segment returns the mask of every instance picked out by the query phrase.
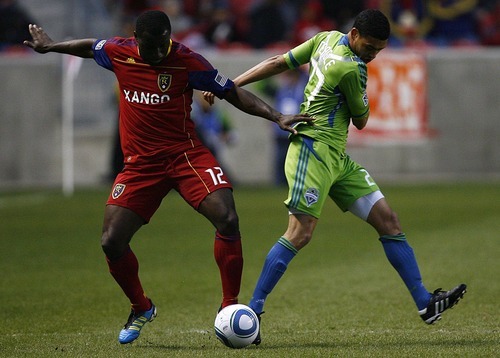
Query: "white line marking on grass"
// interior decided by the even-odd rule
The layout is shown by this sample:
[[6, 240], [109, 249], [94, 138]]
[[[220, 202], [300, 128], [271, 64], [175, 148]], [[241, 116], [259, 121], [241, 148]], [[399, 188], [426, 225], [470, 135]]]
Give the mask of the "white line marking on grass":
[[201, 329], [191, 328], [193, 329], [189, 329], [185, 331], [181, 331], [180, 333], [194, 333], [205, 334], [209, 334], [209, 331]]

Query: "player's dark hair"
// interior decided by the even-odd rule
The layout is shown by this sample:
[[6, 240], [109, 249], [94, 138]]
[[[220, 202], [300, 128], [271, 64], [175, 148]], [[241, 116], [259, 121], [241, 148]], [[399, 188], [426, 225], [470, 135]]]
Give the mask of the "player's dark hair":
[[366, 9], [358, 14], [355, 19], [353, 25], [359, 32], [361, 36], [370, 36], [375, 38], [379, 40], [387, 40], [390, 35], [390, 26], [389, 22], [387, 18], [381, 11], [374, 9]]
[[171, 32], [171, 24], [169, 19], [167, 15], [161, 11], [153, 10], [151, 11], [147, 11], [143, 13], [137, 18], [136, 23], [136, 34], [140, 37], [142, 37], [144, 33], [147, 33], [154, 36], [158, 36], [164, 33], [165, 29]]

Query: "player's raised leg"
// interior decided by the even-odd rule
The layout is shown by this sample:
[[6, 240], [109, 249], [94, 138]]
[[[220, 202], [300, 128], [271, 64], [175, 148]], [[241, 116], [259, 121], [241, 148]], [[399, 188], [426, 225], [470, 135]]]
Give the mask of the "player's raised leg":
[[402, 279], [410, 293], [418, 309], [420, 315], [426, 324], [431, 324], [440, 319], [443, 312], [452, 307], [462, 298], [466, 291], [466, 284], [461, 284], [449, 291], [436, 290], [431, 294], [424, 286], [417, 261], [413, 250], [406, 240], [406, 235], [402, 233], [399, 221], [396, 214], [389, 206], [386, 200], [382, 197], [375, 202], [372, 207], [366, 220], [369, 223], [376, 229], [380, 236], [380, 240], [383, 246], [386, 256], [391, 264], [396, 270]]

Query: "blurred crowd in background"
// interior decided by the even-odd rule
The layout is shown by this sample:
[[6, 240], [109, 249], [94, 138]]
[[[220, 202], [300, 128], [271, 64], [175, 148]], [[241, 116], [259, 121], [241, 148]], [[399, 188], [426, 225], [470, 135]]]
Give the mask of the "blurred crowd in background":
[[348, 33], [356, 14], [366, 8], [380, 8], [392, 22], [393, 34], [391, 46], [423, 46], [500, 45], [500, 0], [403, 0], [399, 1], [379, 0], [189, 0], [123, 0], [123, 17], [125, 23], [147, 8], [156, 8], [165, 11], [171, 18], [175, 38], [194, 48], [216, 47], [221, 49], [228, 48], [243, 48], [256, 49], [294, 46], [306, 40], [319, 31], [336, 29]]
[[[119, 22], [119, 35], [128, 36], [132, 34], [135, 18], [142, 12], [149, 9], [157, 9], [165, 11], [171, 19], [173, 30], [173, 38], [196, 50], [209, 48], [224, 49], [285, 49], [303, 42], [317, 32], [334, 29], [346, 32], [350, 29], [354, 16], [364, 8], [380, 8], [389, 18], [392, 25], [392, 35], [389, 46], [396, 47], [408, 46], [429, 47], [454, 46], [500, 46], [500, 0], [401, 0], [397, 1], [385, 0], [330, 0], [123, 0], [119, 1], [101, 0], [102, 5], [114, 20]], [[36, 20], [35, 15], [28, 11], [17, 0], [0, 0], [0, 49], [10, 49], [19, 45], [28, 37], [27, 24]]]

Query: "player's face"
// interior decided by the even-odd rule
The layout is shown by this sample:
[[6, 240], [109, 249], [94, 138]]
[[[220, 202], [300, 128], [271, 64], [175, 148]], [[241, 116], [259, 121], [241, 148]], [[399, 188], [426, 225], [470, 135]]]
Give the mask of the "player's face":
[[169, 51], [170, 41], [170, 33], [167, 29], [159, 36], [155, 36], [145, 33], [139, 38], [136, 34], [136, 39], [138, 43], [139, 49], [139, 53], [143, 60], [147, 63], [151, 65], [157, 65], [163, 61], [167, 56]]
[[371, 62], [377, 55], [377, 54], [387, 46], [387, 40], [380, 40], [370, 36], [361, 36], [358, 31], [353, 30], [351, 47], [355, 54], [361, 58], [365, 63]]

